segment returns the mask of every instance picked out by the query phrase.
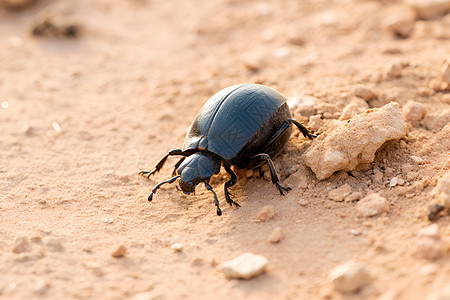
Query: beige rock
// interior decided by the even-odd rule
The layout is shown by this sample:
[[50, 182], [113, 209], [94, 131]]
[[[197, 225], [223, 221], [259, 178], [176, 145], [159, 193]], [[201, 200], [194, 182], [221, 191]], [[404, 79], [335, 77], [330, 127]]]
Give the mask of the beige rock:
[[417, 257], [426, 259], [431, 260], [435, 260], [440, 258], [443, 254], [443, 252], [441, 248], [440, 242], [434, 239], [429, 237], [425, 237], [420, 239], [417, 244], [417, 248], [416, 249], [415, 254]]
[[388, 28], [392, 33], [398, 37], [403, 38], [409, 38], [412, 34], [414, 31], [414, 26], [415, 24], [413, 19], [409, 18], [398, 18], [394, 19], [389, 23]]
[[426, 109], [424, 105], [420, 103], [410, 100], [405, 105], [402, 109], [402, 114], [404, 118], [414, 126], [418, 126], [420, 121], [425, 117], [426, 113]]
[[329, 274], [329, 278], [333, 284], [335, 289], [340, 292], [349, 293], [356, 292], [362, 287], [371, 283], [372, 279], [366, 268], [362, 263], [354, 261], [349, 261], [333, 269]]
[[447, 284], [446, 286], [433, 290], [430, 295], [425, 299], [427, 300], [449, 300], [450, 298], [450, 284]]
[[283, 231], [282, 231], [281, 227], [275, 227], [271, 232], [268, 237], [268, 241], [271, 243], [277, 243], [281, 241], [283, 239], [284, 235]]
[[349, 171], [353, 170], [359, 163], [368, 163], [373, 161], [376, 151], [384, 142], [394, 139], [398, 139], [405, 136], [407, 127], [402, 117], [398, 103], [392, 102], [378, 109], [373, 109], [358, 115], [347, 122], [331, 129], [331, 132], [326, 132], [313, 141], [312, 145], [302, 156], [306, 165], [310, 167], [319, 180], [326, 179], [335, 172], [340, 170]]
[[0, 5], [10, 9], [22, 9], [32, 4], [36, 0], [0, 0]]
[[442, 203], [446, 208], [450, 208], [450, 171], [449, 171], [439, 180], [438, 187], [438, 193], [440, 200]]
[[441, 112], [436, 113], [432, 114], [427, 114], [423, 121], [424, 124], [427, 129], [433, 132], [437, 132], [441, 130], [442, 128], [448, 124], [449, 124], [450, 116], [450, 109], [448, 109]]
[[358, 84], [358, 85], [355, 86], [353, 91], [354, 91], [355, 96], [359, 97], [367, 101], [369, 101], [376, 97], [377, 95], [373, 90], [366, 86]]
[[258, 275], [264, 272], [268, 263], [268, 259], [264, 256], [251, 253], [244, 253], [233, 259], [229, 261], [223, 263], [218, 266], [218, 269], [226, 275], [227, 277], [241, 279], [249, 279]]
[[442, 80], [448, 84], [450, 84], [450, 59], [446, 60], [448, 61], [445, 61], [441, 68]]
[[29, 250], [30, 249], [30, 245], [29, 240], [26, 236], [19, 236], [15, 238], [14, 243], [12, 250], [12, 252], [17, 253], [21, 253]]
[[353, 117], [358, 114], [362, 113], [368, 110], [369, 108], [369, 104], [368, 106], [367, 102], [362, 99], [359, 100], [361, 101], [353, 101], [346, 106], [343, 110], [339, 120], [347, 120]]
[[439, 232], [439, 228], [438, 224], [435, 223], [433, 224], [423, 228], [418, 231], [418, 236], [421, 237], [428, 237], [434, 239], [439, 239], [440, 237]]
[[274, 218], [275, 216], [275, 211], [274, 206], [264, 206], [258, 213], [256, 218], [260, 221], [264, 222]]
[[406, 2], [415, 10], [419, 18], [426, 20], [434, 19], [439, 17], [450, 11], [450, 0], [407, 0]]
[[125, 246], [121, 245], [120, 245], [116, 250], [111, 253], [111, 256], [116, 258], [121, 257], [123, 257], [125, 255], [126, 251], [127, 250]]
[[372, 193], [361, 199], [357, 204], [357, 209], [362, 216], [367, 217], [375, 216], [389, 210], [389, 205], [386, 199], [386, 198], [383, 197], [376, 193]]
[[345, 184], [335, 189], [328, 192], [328, 198], [334, 201], [339, 202], [344, 201], [345, 197], [349, 195], [352, 191], [352, 189], [350, 185], [349, 184]]
[[319, 101], [318, 99], [312, 96], [304, 95], [298, 95], [300, 96], [295, 96], [288, 99], [288, 104], [292, 111], [304, 117], [309, 117], [316, 114], [317, 110], [316, 109], [316, 105]]

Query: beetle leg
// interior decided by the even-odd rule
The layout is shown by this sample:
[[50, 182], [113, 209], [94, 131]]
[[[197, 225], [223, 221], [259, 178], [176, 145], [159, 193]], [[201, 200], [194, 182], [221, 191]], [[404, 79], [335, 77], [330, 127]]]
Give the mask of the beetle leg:
[[304, 125], [297, 121], [292, 119], [288, 119], [284, 122], [294, 123], [292, 124], [296, 125], [306, 139], [307, 138], [312, 139], [317, 137], [319, 135], [312, 134], [309, 129], [307, 129]]
[[224, 185], [225, 197], [227, 202], [231, 207], [233, 204], [237, 207], [239, 207], [241, 206], [230, 197], [233, 196], [229, 191], [228, 189], [232, 186], [236, 184], [237, 180], [237, 176], [236, 175], [231, 169], [229, 164], [228, 163], [224, 163], [224, 167], [227, 172], [231, 175], [231, 177]]
[[185, 159], [187, 157], [183, 157], [175, 164], [174, 169], [172, 173], [172, 176], [175, 176], [177, 172], [178, 167], [180, 166]]
[[140, 171], [139, 174], [140, 175], [148, 178], [153, 175], [161, 169], [164, 165], [168, 157], [171, 156], [177, 155], [188, 156], [192, 154], [191, 152], [185, 152], [180, 149], [172, 149], [167, 153], [151, 171]]
[[173, 177], [170, 179], [162, 182], [155, 186], [155, 187], [152, 191], [148, 198], [148, 201], [152, 201], [153, 196], [162, 185], [168, 183], [172, 183], [177, 179], [181, 176], [180, 175], [176, 175], [178, 176]]
[[219, 217], [222, 213], [222, 212], [219, 206], [219, 202], [216, 194], [211, 186], [205, 181], [204, 182], [205, 186], [208, 190], [212, 192], [214, 196], [214, 201], [215, 205], [217, 208], [217, 214]]
[[284, 191], [286, 192], [292, 189], [289, 187], [285, 187], [280, 184], [279, 183], [279, 179], [272, 161], [269, 155], [265, 153], [262, 153], [251, 157], [251, 159], [260, 160], [264, 161], [268, 163], [271, 174], [272, 183], [276, 185], [276, 187], [282, 196]]

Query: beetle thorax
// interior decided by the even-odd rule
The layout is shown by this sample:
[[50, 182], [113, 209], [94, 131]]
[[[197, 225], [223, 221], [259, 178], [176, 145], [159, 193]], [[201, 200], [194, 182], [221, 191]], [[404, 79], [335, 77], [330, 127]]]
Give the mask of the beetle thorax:
[[211, 176], [219, 172], [220, 168], [220, 159], [214, 155], [210, 153], [204, 152], [199, 152], [187, 157], [179, 167], [177, 171], [180, 176], [180, 187], [184, 193], [188, 194], [194, 191], [197, 184], [204, 181], [208, 182]]

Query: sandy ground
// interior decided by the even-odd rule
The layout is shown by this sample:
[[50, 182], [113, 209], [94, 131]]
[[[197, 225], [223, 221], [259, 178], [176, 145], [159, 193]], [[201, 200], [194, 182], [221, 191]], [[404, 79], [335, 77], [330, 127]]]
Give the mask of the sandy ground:
[[[0, 126], [0, 299], [414, 299], [424, 299], [443, 289], [450, 279], [450, 217], [438, 219], [439, 235], [424, 246], [419, 230], [431, 224], [426, 217], [427, 206], [436, 201], [435, 184], [450, 167], [449, 92], [442, 89], [441, 66], [450, 53], [450, 15], [431, 20], [413, 20], [407, 5], [399, 1], [244, 1], [226, 0], [204, 1], [167, 1], [153, 0], [97, 1], [40, 1], [22, 11], [0, 10]], [[269, 180], [241, 176], [233, 192], [240, 209], [225, 204], [222, 186], [228, 175], [223, 171], [211, 181], [220, 198], [223, 215], [218, 218], [210, 193], [199, 186], [194, 197], [181, 194], [173, 185], [161, 189], [150, 204], [146, 199], [155, 184], [170, 177], [175, 159], [169, 159], [168, 166], [148, 181], [137, 174], [141, 170], [150, 169], [169, 149], [181, 147], [188, 127], [205, 100], [224, 87], [244, 82], [262, 83], [278, 90], [288, 97], [313, 96], [318, 102], [313, 121], [297, 112], [294, 116], [317, 131], [331, 130], [346, 105], [357, 98], [352, 91], [357, 83], [367, 86], [378, 95], [367, 104], [377, 108], [395, 99], [403, 107], [409, 99], [424, 105], [426, 118], [409, 127], [408, 137], [387, 143], [378, 151], [374, 162], [360, 166], [351, 176], [343, 171], [319, 182], [300, 157], [312, 142], [295, 133], [283, 154], [274, 160], [283, 182], [294, 189], [282, 198]], [[389, 200], [389, 212], [370, 218], [359, 216], [355, 202], [332, 202], [328, 192], [345, 184], [364, 195], [375, 191]], [[351, 259], [363, 263], [372, 278], [357, 294], [335, 292], [327, 274], [335, 267]], [[268, 257], [268, 272], [250, 280], [227, 279], [216, 266], [247, 251]], [[65, 22], [82, 25], [79, 38], [35, 37], [30, 34], [32, 24], [44, 8]], [[389, 22], [405, 17], [415, 29], [407, 39], [399, 39], [388, 28]], [[256, 215], [265, 206], [274, 206], [275, 218], [264, 222], [255, 222]], [[267, 236], [278, 226], [285, 235], [279, 243], [270, 243]], [[127, 249], [123, 258], [110, 255], [121, 245]], [[406, 180], [402, 186], [389, 184], [394, 176]], [[391, 64], [400, 61], [400, 74], [392, 74]], [[170, 245], [182, 242], [184, 251], [175, 252]]]

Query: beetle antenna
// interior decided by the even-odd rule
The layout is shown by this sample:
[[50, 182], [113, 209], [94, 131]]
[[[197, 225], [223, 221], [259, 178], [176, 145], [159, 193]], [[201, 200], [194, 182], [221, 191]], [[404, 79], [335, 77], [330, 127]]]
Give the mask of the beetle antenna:
[[172, 183], [181, 176], [179, 175], [173, 177], [168, 180], [162, 182], [155, 186], [155, 187], [152, 191], [148, 198], [148, 201], [152, 201], [153, 196], [161, 186], [167, 183]]
[[222, 213], [222, 212], [219, 206], [219, 202], [216, 194], [211, 186], [205, 181], [204, 182], [205, 186], [208, 190], [212, 192], [214, 196], [214, 201], [215, 205], [217, 208], [217, 214], [219, 217]]

